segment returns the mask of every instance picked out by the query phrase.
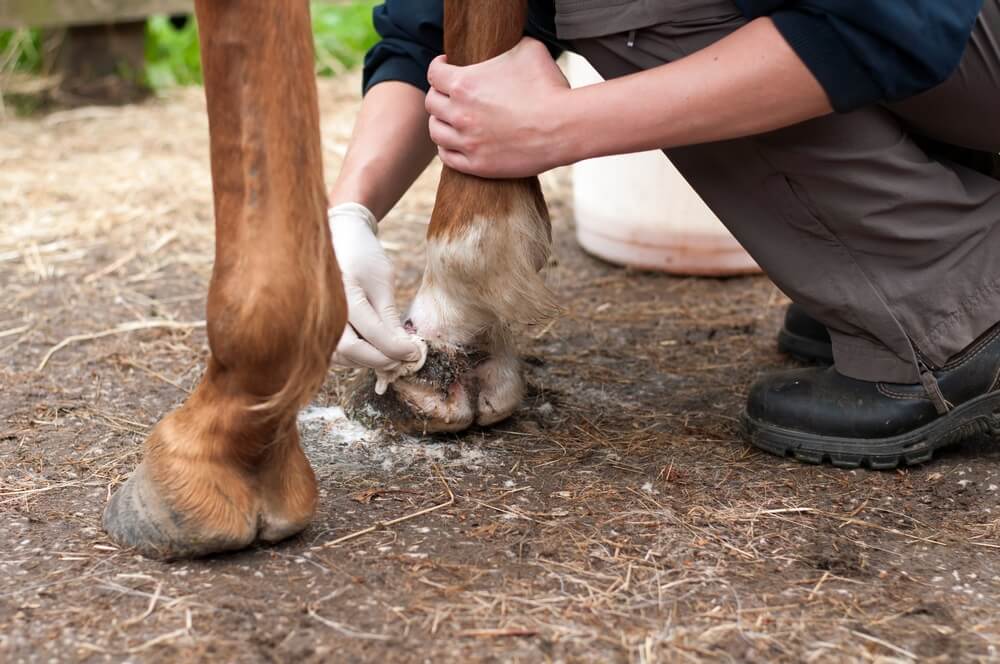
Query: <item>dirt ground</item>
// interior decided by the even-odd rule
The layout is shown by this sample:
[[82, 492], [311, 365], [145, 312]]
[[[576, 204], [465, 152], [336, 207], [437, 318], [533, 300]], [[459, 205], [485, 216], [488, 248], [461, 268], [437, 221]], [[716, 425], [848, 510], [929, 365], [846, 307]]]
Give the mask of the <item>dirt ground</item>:
[[[207, 351], [201, 320], [212, 259], [211, 199], [202, 91], [191, 88], [136, 107], [68, 111], [0, 124], [0, 661], [302, 662], [549, 661], [984, 661], [1000, 659], [1000, 508], [1000, 451], [986, 440], [967, 443], [923, 467], [895, 472], [847, 471], [799, 464], [757, 452], [744, 443], [737, 420], [748, 386], [758, 373], [792, 364], [775, 351], [774, 337], [786, 301], [764, 277], [704, 281], [630, 272], [589, 258], [574, 244], [566, 172], [545, 176], [557, 239], [550, 279], [566, 311], [557, 323], [525, 333], [523, 348], [532, 392], [518, 415], [494, 429], [430, 440], [389, 439], [345, 422], [336, 407], [345, 373], [334, 372], [301, 425], [323, 492], [316, 520], [304, 534], [281, 545], [191, 562], [160, 564], [115, 547], [98, 527], [105, 499], [137, 463], [144, 434], [196, 383]], [[404, 303], [418, 283], [436, 174], [430, 171], [385, 223], [385, 242], [398, 263]], [[327, 179], [337, 171], [356, 107], [357, 77], [321, 82]], [[445, 502], [450, 490], [454, 504], [331, 547], [338, 537]]]

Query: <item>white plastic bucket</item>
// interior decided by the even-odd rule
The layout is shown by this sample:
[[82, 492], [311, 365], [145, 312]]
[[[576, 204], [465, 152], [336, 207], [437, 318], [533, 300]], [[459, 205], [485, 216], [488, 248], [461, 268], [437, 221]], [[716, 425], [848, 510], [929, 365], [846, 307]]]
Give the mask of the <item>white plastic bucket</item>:
[[[721, 276], [756, 273], [761, 270], [660, 150], [584, 161], [573, 166], [574, 203], [578, 242], [587, 252], [611, 262], [634, 267], [688, 275]], [[600, 76], [583, 58], [570, 54], [568, 66], [569, 81], [575, 87], [601, 82]]]

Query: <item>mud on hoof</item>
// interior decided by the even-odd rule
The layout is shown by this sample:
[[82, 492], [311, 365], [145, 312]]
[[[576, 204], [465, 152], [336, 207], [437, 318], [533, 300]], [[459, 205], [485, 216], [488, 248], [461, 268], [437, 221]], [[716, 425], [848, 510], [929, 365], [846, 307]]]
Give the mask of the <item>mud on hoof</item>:
[[366, 372], [348, 386], [344, 409], [348, 417], [372, 428], [391, 428], [402, 433], [419, 434], [459, 432], [476, 424], [486, 426], [508, 417], [520, 404], [523, 388], [519, 360], [513, 355], [489, 356], [484, 353], [473, 353], [430, 347], [425, 365], [416, 374], [395, 381], [382, 396], [375, 393], [376, 378], [372, 372]]

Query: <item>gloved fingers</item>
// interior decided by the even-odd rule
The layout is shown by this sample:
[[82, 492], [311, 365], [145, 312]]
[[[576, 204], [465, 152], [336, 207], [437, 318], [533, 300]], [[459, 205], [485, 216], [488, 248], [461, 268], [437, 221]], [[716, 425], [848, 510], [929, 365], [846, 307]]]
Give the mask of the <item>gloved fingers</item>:
[[387, 357], [397, 361], [416, 361], [420, 356], [420, 347], [403, 329], [399, 324], [398, 313], [395, 322], [395, 327], [391, 327], [391, 322], [383, 320], [374, 309], [368, 300], [352, 300], [349, 306], [349, 318], [351, 325], [360, 337]]
[[370, 344], [359, 337], [352, 327], [348, 326], [345, 330], [343, 335], [332, 358], [332, 362], [337, 365], [350, 368], [369, 369], [388, 372], [398, 368], [400, 362], [387, 357]]
[[[402, 325], [398, 308], [397, 308], [394, 296], [395, 288], [394, 279], [390, 277], [387, 289], [381, 289], [372, 293], [370, 299], [371, 305], [377, 314], [387, 326], [393, 329], [402, 329]], [[413, 361], [414, 358], [406, 358], [407, 361]]]

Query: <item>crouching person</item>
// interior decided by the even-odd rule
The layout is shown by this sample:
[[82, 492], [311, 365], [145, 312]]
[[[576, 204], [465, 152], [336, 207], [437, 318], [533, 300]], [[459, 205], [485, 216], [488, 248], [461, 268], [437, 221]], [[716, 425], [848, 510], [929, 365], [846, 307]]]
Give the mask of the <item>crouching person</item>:
[[[351, 327], [334, 358], [346, 365], [388, 370], [418, 357], [420, 350], [404, 331], [392, 301], [391, 268], [371, 230], [436, 153], [452, 169], [486, 178], [520, 178], [585, 158], [657, 148], [664, 152], [781, 289], [797, 303], [782, 337], [803, 355], [832, 357], [834, 365], [766, 375], [752, 387], [743, 419], [754, 445], [810, 462], [889, 467], [928, 460], [937, 448], [1000, 425], [1000, 182], [993, 175], [993, 156], [1000, 148], [1000, 0], [836, 2], [832, 0], [529, 1], [525, 38], [511, 50], [477, 65], [459, 66], [442, 58], [442, 0], [391, 0], [375, 9], [376, 26], [383, 38], [366, 59], [365, 100], [345, 166], [331, 194], [334, 204], [353, 204], [339, 222], [357, 231], [333, 234], [346, 281], [358, 284], [357, 297], [349, 302]], [[608, 81], [572, 91], [551, 58], [565, 48], [581, 53]]]

